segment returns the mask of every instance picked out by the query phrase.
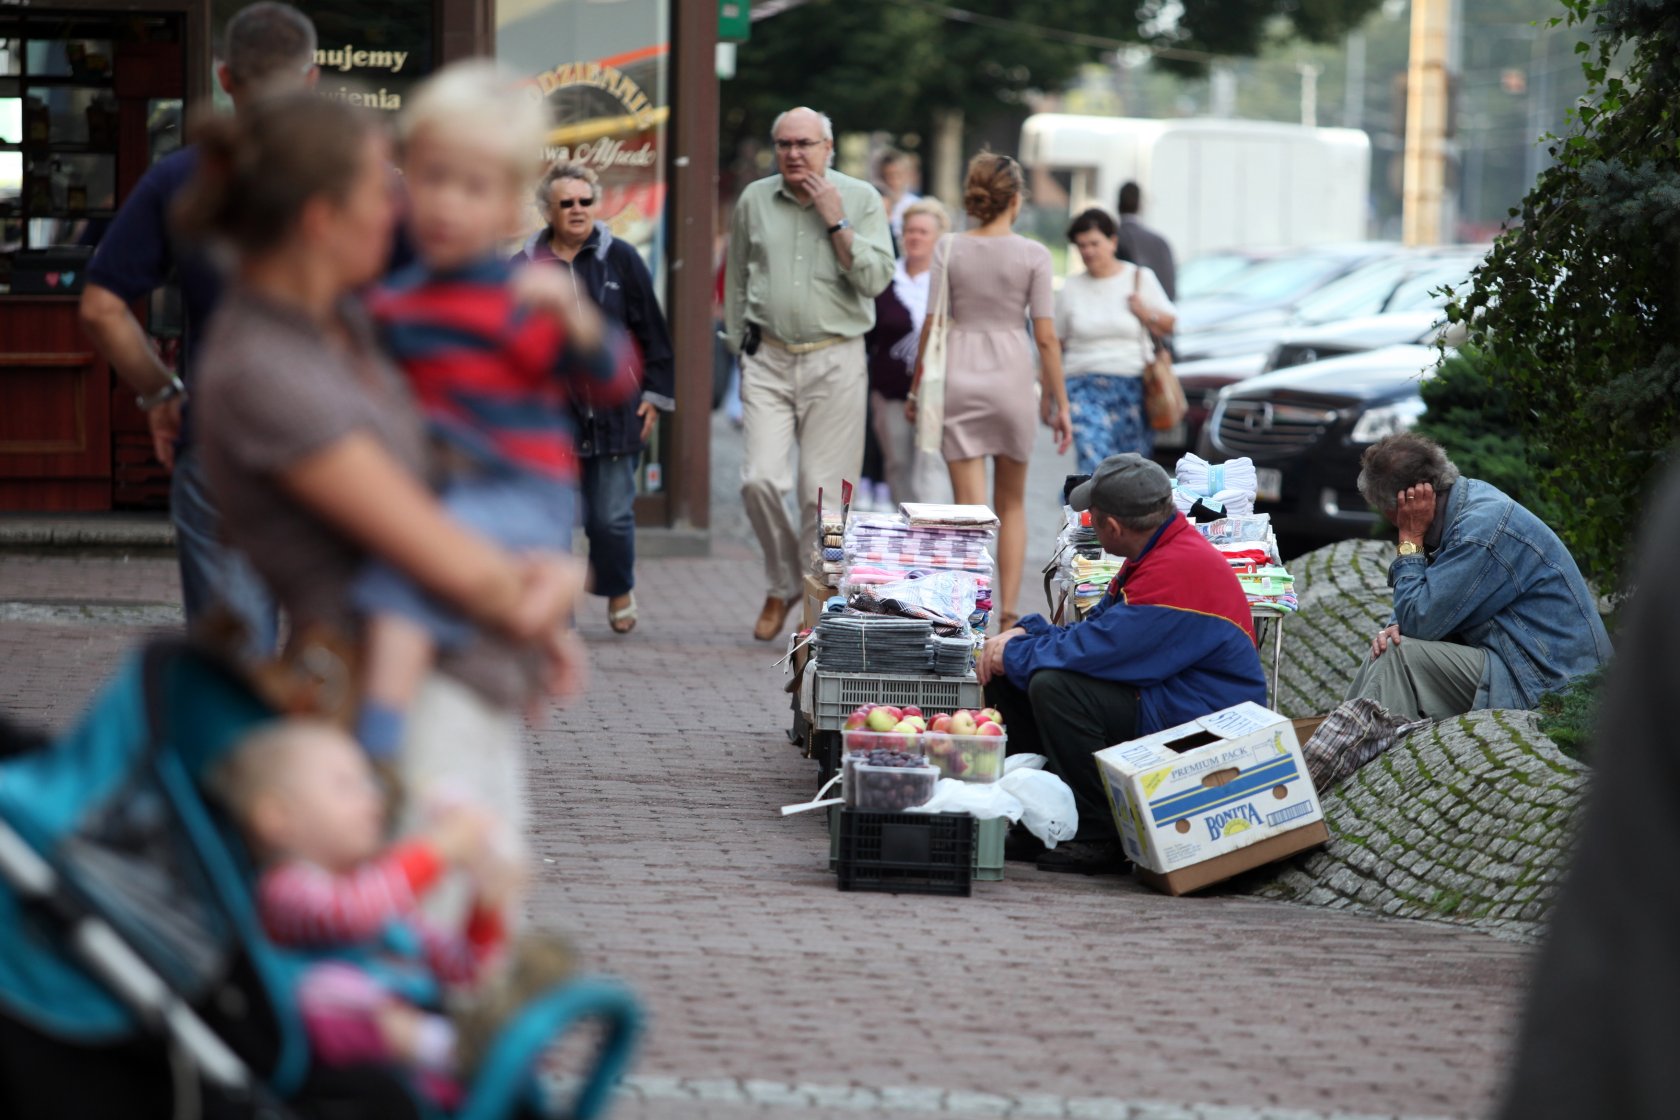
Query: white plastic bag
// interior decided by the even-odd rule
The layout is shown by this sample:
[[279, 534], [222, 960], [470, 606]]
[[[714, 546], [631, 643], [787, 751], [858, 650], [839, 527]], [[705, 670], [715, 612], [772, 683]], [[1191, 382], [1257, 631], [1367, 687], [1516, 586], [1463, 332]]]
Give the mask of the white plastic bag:
[[1021, 802], [998, 783], [970, 783], [943, 777], [937, 782], [933, 796], [928, 802], [909, 811], [936, 813], [945, 812], [966, 813], [978, 819], [1006, 818], [1013, 823], [1021, 820], [1024, 808]]
[[1074, 838], [1078, 825], [1078, 811], [1071, 788], [1058, 776], [1025, 762], [1010, 766], [1018, 758], [1038, 758], [1038, 767], [1043, 765], [1042, 756], [1014, 756], [1007, 760], [1005, 775], [995, 784], [1000, 790], [1012, 796], [1024, 809], [1019, 821], [1049, 848], [1053, 848], [1060, 842]]

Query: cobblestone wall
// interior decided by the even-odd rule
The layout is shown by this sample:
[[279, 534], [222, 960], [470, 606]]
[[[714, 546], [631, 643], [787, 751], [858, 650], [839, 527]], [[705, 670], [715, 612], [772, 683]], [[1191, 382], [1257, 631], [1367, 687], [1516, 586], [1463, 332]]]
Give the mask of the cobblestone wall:
[[1561, 754], [1538, 730], [1535, 712], [1484, 711], [1441, 722], [1412, 735], [1322, 798], [1332, 837], [1328, 846], [1283, 865], [1281, 873], [1260, 873], [1243, 885], [1264, 897], [1399, 916], [1465, 923], [1526, 940], [1538, 938], [1555, 885], [1570, 861], [1574, 814], [1587, 786], [1589, 768]]
[[[1386, 573], [1394, 552], [1391, 544], [1369, 540], [1339, 542], [1289, 561], [1300, 603], [1300, 612], [1285, 623], [1281, 689], [1278, 695], [1278, 709], [1292, 719], [1326, 713], [1340, 703], [1368, 652], [1372, 636], [1388, 618], [1393, 604]], [[1270, 676], [1270, 656], [1263, 658]]]

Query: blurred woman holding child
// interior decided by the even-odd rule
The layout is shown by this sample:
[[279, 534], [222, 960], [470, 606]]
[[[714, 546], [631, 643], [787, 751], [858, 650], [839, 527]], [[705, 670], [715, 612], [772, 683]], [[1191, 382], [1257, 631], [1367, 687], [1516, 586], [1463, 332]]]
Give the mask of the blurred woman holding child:
[[568, 555], [575, 460], [570, 447], [563, 384], [581, 379], [628, 397], [635, 373], [617, 330], [547, 299], [543, 313], [521, 308], [496, 246], [530, 192], [547, 123], [541, 108], [485, 63], [443, 72], [409, 100], [403, 160], [418, 265], [393, 277], [366, 303], [355, 296], [381, 277], [395, 222], [390, 142], [373, 117], [341, 101], [303, 94], [264, 101], [238, 120], [205, 119], [198, 128], [202, 167], [177, 213], [182, 231], [233, 251], [237, 270], [205, 344], [198, 414], [206, 457], [231, 540], [249, 554], [290, 618], [294, 637], [323, 627], [360, 641], [367, 670], [357, 736], [372, 756], [392, 758], [403, 780], [411, 830], [424, 808], [441, 794], [476, 801], [494, 816], [503, 851], [523, 850], [526, 810], [519, 711], [544, 685], [563, 693], [581, 685], [581, 647], [565, 626], [583, 579]]

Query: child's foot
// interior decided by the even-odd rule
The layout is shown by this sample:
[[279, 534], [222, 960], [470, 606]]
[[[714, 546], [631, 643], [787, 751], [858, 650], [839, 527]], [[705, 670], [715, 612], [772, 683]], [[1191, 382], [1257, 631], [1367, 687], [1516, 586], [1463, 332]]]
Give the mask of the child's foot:
[[624, 635], [635, 629], [638, 615], [636, 601], [632, 592], [624, 595], [613, 597], [608, 601], [608, 616], [609, 624], [614, 633]]

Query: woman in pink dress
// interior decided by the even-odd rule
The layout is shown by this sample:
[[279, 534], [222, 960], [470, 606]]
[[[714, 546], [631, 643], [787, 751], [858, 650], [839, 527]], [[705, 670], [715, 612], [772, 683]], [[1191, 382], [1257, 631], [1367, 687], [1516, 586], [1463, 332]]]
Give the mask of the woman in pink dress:
[[[937, 294], [949, 272], [949, 304], [942, 449], [958, 504], [986, 504], [986, 458], [993, 459], [992, 507], [1000, 522], [994, 603], [1002, 630], [1013, 626], [1025, 559], [1024, 491], [1039, 419], [1054, 430], [1058, 453], [1066, 454], [1072, 440], [1070, 413], [1054, 319], [1051, 255], [1044, 246], [1012, 231], [1026, 194], [1023, 169], [1012, 157], [983, 152], [970, 161], [963, 205], [976, 227], [945, 239], [935, 254], [930, 291]], [[922, 350], [942, 317], [933, 313], [939, 297], [932, 294]], [[922, 371], [920, 357], [907, 409], [914, 420]]]

